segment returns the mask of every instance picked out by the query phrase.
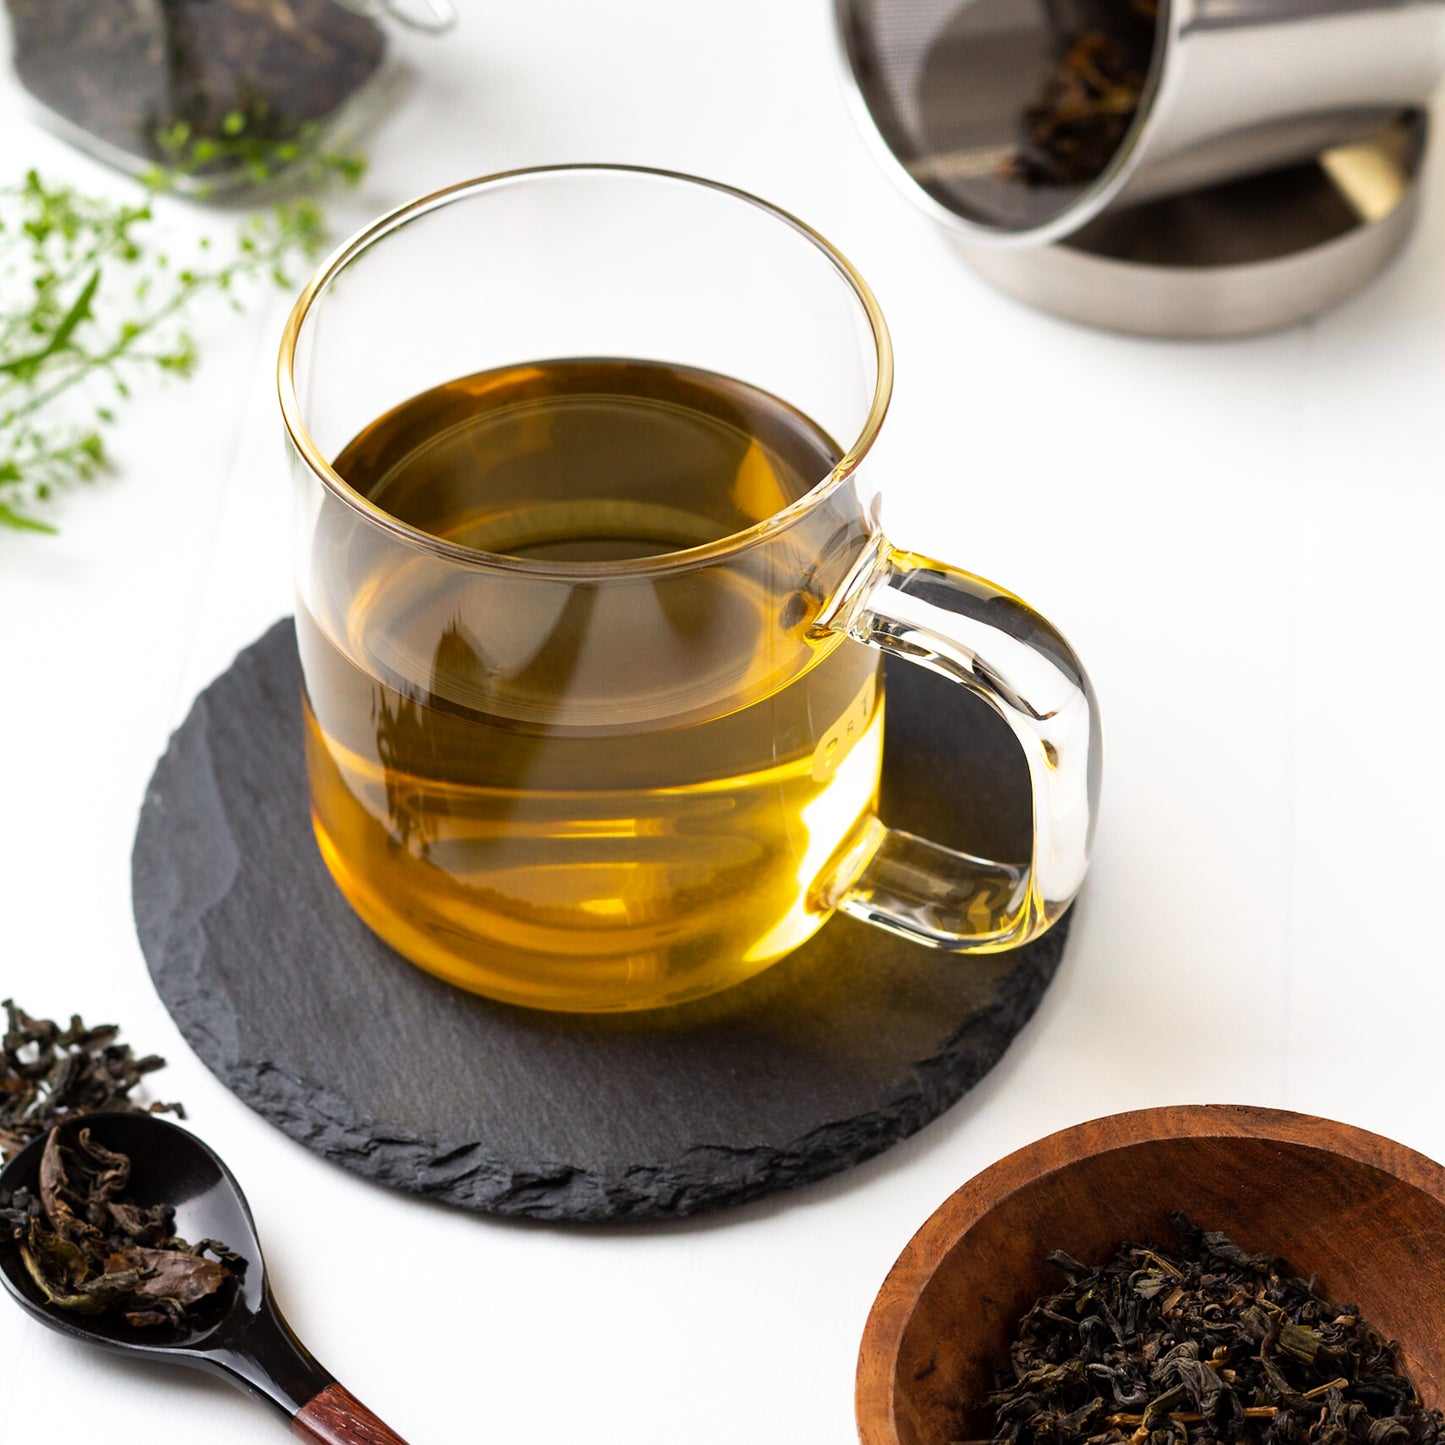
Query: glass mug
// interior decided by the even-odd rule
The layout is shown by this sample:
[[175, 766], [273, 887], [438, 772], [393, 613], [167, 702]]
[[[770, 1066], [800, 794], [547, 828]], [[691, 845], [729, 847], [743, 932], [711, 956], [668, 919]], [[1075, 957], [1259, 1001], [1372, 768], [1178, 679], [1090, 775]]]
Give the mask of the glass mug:
[[[1084, 879], [1101, 765], [1098, 711], [1083, 667], [1056, 629], [1012, 595], [954, 567], [894, 547], [883, 535], [868, 456], [889, 402], [893, 361], [883, 317], [863, 278], [820, 236], [785, 212], [731, 187], [640, 167], [574, 166], [518, 171], [460, 184], [391, 212], [341, 248], [302, 291], [283, 334], [278, 385], [297, 475], [296, 567], [307, 755], [315, 833], [328, 868], [360, 918], [411, 961], [465, 989], [514, 1004], [566, 1011], [634, 1010], [678, 1003], [742, 981], [797, 948], [837, 910], [945, 951], [989, 953], [1025, 944], [1061, 917]], [[971, 856], [887, 827], [876, 815], [884, 707], [880, 663], [885, 652], [939, 672], [988, 701], [1023, 744], [1033, 788], [1033, 851], [1027, 867]]]

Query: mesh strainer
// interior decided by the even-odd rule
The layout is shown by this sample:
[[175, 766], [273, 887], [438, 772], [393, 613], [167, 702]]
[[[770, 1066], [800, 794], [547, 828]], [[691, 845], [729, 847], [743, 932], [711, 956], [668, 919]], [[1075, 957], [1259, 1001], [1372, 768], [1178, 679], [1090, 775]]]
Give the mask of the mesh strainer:
[[1018, 177], [1008, 164], [1021, 142], [1024, 114], [1039, 98], [1068, 46], [1131, 0], [835, 0], [839, 35], [869, 129], [882, 140], [886, 161], [930, 211], [974, 240], [999, 243], [1041, 242], [1072, 234], [1110, 205], [1133, 205], [1296, 163], [1385, 126], [1403, 109], [1426, 103], [1445, 64], [1445, 0], [1159, 0], [1153, 54], [1136, 115], [1100, 175], [1079, 184], [1043, 184]]

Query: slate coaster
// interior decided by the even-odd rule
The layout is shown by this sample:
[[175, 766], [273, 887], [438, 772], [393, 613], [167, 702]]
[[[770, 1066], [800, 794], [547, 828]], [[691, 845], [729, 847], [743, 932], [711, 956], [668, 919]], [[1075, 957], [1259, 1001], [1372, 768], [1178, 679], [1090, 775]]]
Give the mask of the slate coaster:
[[[133, 900], [139, 935], [157, 990], [197, 1055], [249, 1106], [310, 1149], [368, 1178], [473, 1210], [558, 1220], [646, 1220], [715, 1209], [832, 1174], [875, 1155], [939, 1116], [995, 1063], [1036, 1006], [1064, 951], [1068, 919], [1028, 948], [987, 958], [950, 958], [837, 916], [799, 951], [740, 987], [678, 1008], [627, 1016], [550, 1015], [494, 1004], [459, 991], [408, 964], [357, 920], [329, 877], [311, 835], [299, 710], [300, 675], [292, 623], [282, 620], [199, 697], [157, 768], [143, 806], [133, 858]], [[1026, 858], [1030, 825], [1026, 764], [1005, 724], [961, 689], [906, 664], [889, 662], [883, 817], [892, 824], [999, 858]]]

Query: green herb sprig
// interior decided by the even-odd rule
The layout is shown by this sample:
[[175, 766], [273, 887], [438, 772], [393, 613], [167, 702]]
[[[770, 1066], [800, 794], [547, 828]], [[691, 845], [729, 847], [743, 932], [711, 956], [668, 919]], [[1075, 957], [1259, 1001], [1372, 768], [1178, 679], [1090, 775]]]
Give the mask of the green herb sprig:
[[[334, 182], [356, 183], [365, 167], [355, 154], [320, 149], [305, 133], [281, 143], [256, 141], [245, 133], [245, 118], [229, 117], [221, 137], [194, 139], [181, 127], [163, 137], [176, 163], [149, 174], [142, 198], [134, 204], [97, 198], [29, 172], [19, 186], [0, 190], [0, 526], [35, 532], [54, 532], [42, 513], [58, 492], [95, 479], [111, 462], [103, 433], [141, 378], [159, 374], [189, 377], [199, 361], [196, 342], [183, 323], [199, 298], [223, 294], [239, 310], [248, 283], [267, 279], [284, 288], [293, 285], [288, 264], [317, 256], [329, 236], [319, 193]], [[187, 176], [202, 175], [193, 191], [205, 190], [204, 171], [229, 162], [244, 167], [255, 182], [284, 175], [290, 187], [307, 187], [244, 219], [227, 255], [205, 238], [183, 265], [171, 260], [154, 210], [154, 197]]]

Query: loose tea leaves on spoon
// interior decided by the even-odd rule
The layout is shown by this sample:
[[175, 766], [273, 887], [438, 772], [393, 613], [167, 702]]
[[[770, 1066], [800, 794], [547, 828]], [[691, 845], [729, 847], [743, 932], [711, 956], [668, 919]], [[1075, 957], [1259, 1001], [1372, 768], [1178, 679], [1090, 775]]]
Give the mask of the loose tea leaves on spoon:
[[216, 1241], [188, 1242], [174, 1235], [174, 1209], [127, 1199], [132, 1161], [80, 1129], [75, 1149], [62, 1144], [58, 1125], [73, 1116], [91, 1113], [169, 1112], [185, 1117], [177, 1103], [140, 1104], [130, 1094], [145, 1076], [165, 1066], [159, 1055], [137, 1056], [112, 1024], [88, 1028], [78, 1014], [66, 1025], [32, 1017], [6, 999], [7, 1028], [0, 1046], [0, 1159], [8, 1159], [31, 1140], [48, 1133], [36, 1191], [22, 1188], [0, 1197], [0, 1247], [18, 1250], [30, 1278], [52, 1306], [83, 1315], [116, 1313], [133, 1327], [177, 1326], [205, 1308], [245, 1263]]
[[19, 1251], [28, 1275], [52, 1307], [82, 1315], [118, 1314], [132, 1328], [179, 1327], [211, 1302], [229, 1278], [243, 1270], [245, 1261], [217, 1241], [205, 1240], [193, 1245], [174, 1235], [174, 1209], [167, 1205], [149, 1205], [126, 1198], [132, 1166], [127, 1155], [105, 1148], [87, 1127], [78, 1130], [76, 1149], [62, 1143], [58, 1126], [49, 1133], [40, 1166], [37, 1194], [24, 1187], [0, 1198], [0, 1221], [5, 1243]]
[[1063, 1290], [1039, 1300], [1025, 1315], [1011, 1349], [1011, 1366], [985, 1404], [995, 1413], [994, 1445], [1395, 1445], [1439, 1445], [1445, 1438], [1445, 1416], [1424, 1407], [1389, 1342], [1351, 1306], [1324, 1301], [1277, 1256], [1244, 1252], [1221, 1233], [1198, 1229], [1179, 1213], [1171, 1220], [1186, 1248], [1175, 1256], [1155, 1248], [1126, 1245], [1107, 1263], [1092, 1268], [1059, 1251], [1048, 1256], [1068, 1280]]

